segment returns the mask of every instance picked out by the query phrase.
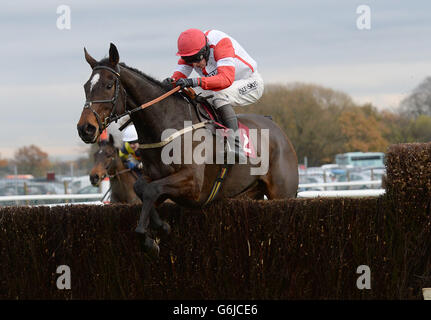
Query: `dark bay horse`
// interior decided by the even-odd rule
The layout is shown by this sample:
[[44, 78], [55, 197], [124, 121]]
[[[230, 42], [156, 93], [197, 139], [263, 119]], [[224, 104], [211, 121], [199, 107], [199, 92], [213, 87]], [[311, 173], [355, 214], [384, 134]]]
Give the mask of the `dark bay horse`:
[[[92, 68], [92, 74], [84, 87], [87, 100], [77, 126], [78, 132], [82, 140], [87, 143], [94, 143], [102, 131], [115, 117], [162, 95], [167, 91], [160, 82], [139, 71], [119, 62], [119, 54], [115, 45], [111, 44], [108, 58], [97, 61], [84, 49], [86, 60]], [[157, 244], [149, 235], [149, 222], [158, 219], [154, 206], [168, 198], [182, 206], [201, 207], [206, 203], [212, 193], [215, 181], [220, 175], [223, 165], [218, 163], [197, 163], [193, 157], [191, 163], [185, 162], [186, 153], [182, 155], [182, 162], [167, 164], [162, 160], [162, 148], [149, 148], [141, 151], [146, 174], [150, 177], [151, 183], [139, 178], [135, 185], [135, 191], [142, 201], [142, 209], [136, 232], [143, 236], [145, 247], [154, 252], [160, 251]], [[250, 129], [257, 132], [255, 144], [256, 154], [263, 159], [267, 159], [267, 170], [260, 174], [251, 174], [251, 168], [257, 168], [257, 164], [234, 164], [230, 166], [222, 185], [215, 199], [230, 198], [241, 196], [245, 194], [266, 195], [268, 199], [283, 199], [296, 197], [298, 182], [298, 169], [297, 156], [291, 143], [282, 130], [271, 120], [262, 116], [251, 114], [238, 115], [238, 119]], [[174, 94], [151, 107], [129, 114], [137, 130], [140, 146], [160, 142], [165, 129], [184, 129], [186, 120], [194, 124], [201, 122], [199, 117], [188, 101], [179, 94]], [[185, 146], [185, 134], [177, 138]], [[192, 141], [192, 152], [196, 149], [198, 142]], [[262, 139], [265, 131], [269, 133], [267, 140]]]
[[138, 178], [137, 174], [125, 167], [119, 155], [119, 150], [114, 145], [114, 141], [112, 135], [109, 135], [109, 140], [99, 142], [99, 148], [94, 155], [94, 165], [90, 172], [90, 180], [93, 186], [98, 186], [105, 177], [109, 177], [111, 188], [111, 203], [119, 203], [140, 204], [141, 201], [134, 191], [133, 187]]

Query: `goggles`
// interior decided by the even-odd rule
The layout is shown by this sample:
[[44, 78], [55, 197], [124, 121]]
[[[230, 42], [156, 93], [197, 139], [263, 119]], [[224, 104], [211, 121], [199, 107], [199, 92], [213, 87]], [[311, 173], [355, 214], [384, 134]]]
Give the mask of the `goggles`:
[[208, 59], [207, 54], [208, 56], [209, 51], [208, 48], [209, 50], [208, 42], [199, 52], [194, 55], [190, 56], [181, 56], [181, 57], [186, 63], [191, 64], [196, 62], [200, 62], [201, 60], [205, 58]]

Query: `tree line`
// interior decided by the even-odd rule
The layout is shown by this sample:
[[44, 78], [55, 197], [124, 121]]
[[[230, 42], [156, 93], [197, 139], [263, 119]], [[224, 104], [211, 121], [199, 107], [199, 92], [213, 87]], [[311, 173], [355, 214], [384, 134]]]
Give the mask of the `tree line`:
[[71, 165], [73, 168], [75, 176], [88, 174], [89, 171], [93, 164], [93, 155], [96, 145], [87, 148], [87, 153], [72, 161], [51, 161], [47, 152], [45, 152], [39, 147], [35, 145], [30, 145], [21, 147], [16, 150], [12, 159], [8, 159], [2, 158], [0, 153], [0, 178], [15, 173], [15, 167], [18, 174], [30, 174], [37, 178], [46, 177], [48, 172], [53, 172], [57, 175], [63, 175], [68, 176], [71, 172]]
[[398, 143], [419, 142], [426, 142], [431, 141], [431, 89], [430, 93], [430, 105], [426, 113], [424, 107], [419, 111], [412, 112], [413, 107], [409, 102], [410, 96], [403, 100], [399, 108], [393, 111], [385, 110], [380, 111], [370, 103], [364, 104], [356, 104], [351, 97], [342, 92], [312, 84], [295, 83], [284, 85], [267, 85], [261, 99], [255, 104], [235, 109], [239, 113], [254, 113], [272, 116], [273, 120], [280, 126], [289, 138], [294, 146], [301, 164], [306, 156], [309, 166], [319, 166], [326, 163], [333, 163], [336, 154], [355, 151], [372, 152], [385, 152], [389, 145]]

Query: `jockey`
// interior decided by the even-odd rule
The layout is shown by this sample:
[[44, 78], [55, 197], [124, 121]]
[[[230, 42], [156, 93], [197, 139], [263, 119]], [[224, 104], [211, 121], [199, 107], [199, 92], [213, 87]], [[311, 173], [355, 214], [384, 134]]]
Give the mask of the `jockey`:
[[[180, 34], [178, 41], [178, 50], [177, 54], [180, 58], [175, 71], [171, 77], [163, 80], [163, 84], [168, 87], [178, 86], [185, 87], [194, 87], [194, 91], [204, 97], [213, 95], [208, 100], [215, 107], [217, 114], [225, 125], [235, 133], [237, 133], [238, 127], [237, 117], [232, 107], [237, 106], [244, 106], [256, 102], [262, 96], [264, 88], [263, 80], [257, 70], [257, 64], [235, 39], [218, 30], [211, 30], [203, 32], [197, 29], [188, 29]], [[237, 158], [245, 158], [243, 149], [240, 145], [238, 134], [236, 134], [235, 151]], [[188, 78], [194, 69], [200, 77], [194, 78]]]
[[135, 128], [133, 124], [128, 126], [125, 130], [123, 134], [123, 144], [119, 152], [120, 157], [125, 163], [128, 168], [138, 172], [143, 169], [143, 165], [140, 157], [136, 153], [139, 148], [138, 136]]

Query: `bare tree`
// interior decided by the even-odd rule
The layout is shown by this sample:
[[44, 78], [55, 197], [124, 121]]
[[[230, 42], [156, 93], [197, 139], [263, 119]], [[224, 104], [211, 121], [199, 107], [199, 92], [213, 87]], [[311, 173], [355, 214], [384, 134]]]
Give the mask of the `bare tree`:
[[413, 92], [400, 103], [399, 111], [406, 116], [410, 118], [416, 118], [421, 115], [426, 115], [431, 116], [431, 77], [426, 77], [413, 91]]

